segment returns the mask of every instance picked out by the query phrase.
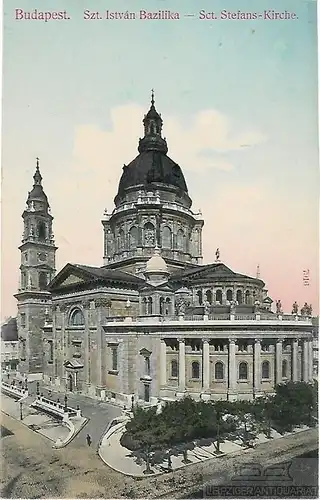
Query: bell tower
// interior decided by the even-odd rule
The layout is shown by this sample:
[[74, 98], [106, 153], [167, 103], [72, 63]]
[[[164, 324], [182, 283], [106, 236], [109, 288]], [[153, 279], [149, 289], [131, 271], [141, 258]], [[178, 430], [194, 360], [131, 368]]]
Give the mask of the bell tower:
[[20, 353], [19, 369], [21, 373], [40, 376], [43, 368], [43, 350], [42, 327], [51, 314], [51, 294], [46, 290], [55, 273], [55, 253], [57, 249], [55, 245], [52, 229], [53, 219], [47, 197], [43, 189], [38, 157], [36, 163], [36, 171], [33, 177], [34, 181], [33, 188], [28, 194], [25, 210], [22, 215], [24, 227], [22, 242], [19, 248], [21, 255], [20, 276], [18, 293], [14, 295], [18, 302], [18, 315], [17, 319]]

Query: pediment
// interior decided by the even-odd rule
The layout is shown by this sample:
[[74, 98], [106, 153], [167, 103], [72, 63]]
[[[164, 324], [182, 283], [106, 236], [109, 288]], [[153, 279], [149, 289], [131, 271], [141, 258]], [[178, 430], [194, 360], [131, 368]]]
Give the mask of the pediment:
[[81, 278], [80, 277], [73, 274], [70, 274], [64, 281], [60, 282], [59, 286], [65, 286], [79, 283], [83, 283], [85, 280]]
[[64, 362], [64, 365], [66, 369], [75, 369], [73, 370], [79, 369], [81, 369], [85, 366], [83, 364], [75, 360], [68, 360]]
[[141, 355], [145, 357], [150, 357], [151, 353], [151, 351], [147, 350], [149, 349], [143, 348], [139, 351], [140, 355]]
[[61, 287], [65, 287], [80, 284], [86, 282], [89, 278], [88, 274], [75, 266], [71, 264], [67, 264], [53, 279], [50, 284], [49, 289], [51, 291], [55, 290]]
[[195, 271], [190, 270], [186, 273], [181, 276], [182, 280], [192, 281], [201, 280], [207, 280], [214, 279], [231, 277], [235, 277], [236, 273], [229, 268], [223, 264], [214, 264], [206, 266], [202, 268], [193, 270]]

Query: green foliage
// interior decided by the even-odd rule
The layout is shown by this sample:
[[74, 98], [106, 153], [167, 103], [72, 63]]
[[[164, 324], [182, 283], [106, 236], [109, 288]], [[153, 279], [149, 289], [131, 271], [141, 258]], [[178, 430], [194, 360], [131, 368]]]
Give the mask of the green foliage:
[[273, 402], [271, 410], [271, 419], [274, 424], [274, 427], [281, 431], [290, 431], [294, 426], [303, 424], [310, 425], [312, 415], [316, 409], [317, 403], [313, 384], [309, 384], [304, 382], [289, 382], [286, 384], [281, 384], [276, 387], [276, 393], [273, 399]]
[[[157, 450], [169, 450], [178, 445], [190, 443], [196, 439], [205, 438], [211, 438], [217, 440], [217, 449], [219, 450], [220, 438], [238, 429], [241, 422], [243, 438], [246, 441], [253, 438], [254, 434], [262, 430], [269, 438], [272, 426], [281, 432], [288, 430], [299, 424], [310, 424], [312, 415], [316, 409], [316, 393], [315, 386], [301, 382], [290, 382], [276, 386], [276, 395], [256, 399], [252, 401], [224, 401], [210, 402], [196, 401], [189, 397], [173, 402], [167, 402], [161, 413], [157, 414], [156, 408], [145, 409], [137, 407], [134, 411], [133, 418], [126, 424], [126, 432], [121, 439], [122, 444], [132, 450], [143, 449], [147, 457], [147, 470], [150, 459], [150, 453]], [[184, 446], [185, 459], [187, 447]]]

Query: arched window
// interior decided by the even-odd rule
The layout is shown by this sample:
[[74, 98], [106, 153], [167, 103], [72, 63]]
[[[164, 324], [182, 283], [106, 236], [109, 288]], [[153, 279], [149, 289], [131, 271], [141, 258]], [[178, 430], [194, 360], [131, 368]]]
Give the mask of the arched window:
[[217, 362], [215, 365], [215, 379], [220, 380], [222, 380], [224, 377], [224, 366], [222, 362]]
[[243, 298], [242, 291], [240, 290], [238, 290], [236, 295], [236, 299], [238, 303], [238, 304], [242, 304], [243, 302]]
[[200, 367], [199, 362], [192, 362], [192, 378], [195, 379], [199, 379], [200, 377]]
[[168, 226], [164, 226], [162, 230], [162, 248], [165, 249], [171, 249], [172, 247], [172, 234], [171, 230]]
[[40, 240], [44, 241], [46, 238], [46, 226], [44, 222], [43, 221], [39, 221], [37, 227], [37, 231], [39, 240]]
[[287, 378], [288, 374], [288, 365], [287, 360], [283, 360], [282, 363], [282, 378]]
[[185, 235], [184, 233], [180, 228], [177, 232], [177, 246], [178, 250], [185, 251]]
[[23, 272], [21, 274], [21, 287], [22, 289], [26, 288], [27, 284], [26, 274], [27, 273]]
[[155, 245], [155, 229], [152, 223], [149, 222], [145, 224], [144, 229], [144, 245], [147, 247], [154, 247]]
[[121, 229], [120, 229], [118, 237], [118, 250], [122, 251], [125, 247], [125, 238], [124, 231]]
[[148, 313], [148, 301], [146, 297], [144, 297], [142, 301], [142, 313], [143, 315], [147, 315]]
[[216, 293], [216, 302], [220, 304], [222, 304], [222, 292], [221, 290], [217, 290]]
[[227, 301], [231, 302], [232, 300], [233, 302], [233, 291], [229, 289], [228, 291], [227, 289], [226, 296]]
[[206, 293], [206, 299], [209, 304], [212, 305], [212, 292], [211, 290], [207, 290]]
[[153, 311], [152, 313], [153, 309], [153, 301], [152, 297], [149, 297], [148, 300], [148, 314], [152, 315]]
[[248, 367], [246, 362], [241, 362], [239, 365], [239, 379], [243, 380], [247, 380], [248, 376]]
[[262, 379], [269, 379], [270, 377], [270, 363], [268, 361], [264, 361], [262, 364]]
[[40, 272], [39, 275], [39, 287], [42, 291], [43, 290], [47, 288], [48, 281], [47, 283], [47, 273], [45, 272]]
[[135, 226], [134, 226], [130, 228], [129, 233], [129, 248], [131, 249], [135, 249], [138, 243], [138, 228]]
[[171, 300], [170, 298], [166, 298], [165, 303], [165, 315], [169, 315], [171, 310]]
[[178, 376], [178, 364], [177, 360], [172, 360], [171, 363], [171, 377], [177, 378]]
[[82, 311], [79, 309], [77, 309], [73, 311], [70, 316], [70, 320], [69, 321], [72, 326], [80, 326], [84, 325], [84, 317]]
[[163, 315], [164, 313], [164, 298], [162, 297], [160, 297], [159, 306], [160, 304], [160, 315]]
[[245, 304], [249, 305], [251, 301], [250, 298], [250, 291], [248, 290], [246, 290], [245, 295]]
[[203, 303], [202, 291], [200, 290], [198, 290], [197, 293], [199, 305], [202, 305]]

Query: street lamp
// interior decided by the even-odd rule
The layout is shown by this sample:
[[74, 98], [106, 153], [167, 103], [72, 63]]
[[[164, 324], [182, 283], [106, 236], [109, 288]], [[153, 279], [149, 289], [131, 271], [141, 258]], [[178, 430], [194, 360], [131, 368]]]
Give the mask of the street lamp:
[[23, 404], [24, 403], [20, 402], [20, 420], [23, 420], [23, 414], [22, 410], [23, 406], [22, 407]]
[[25, 390], [28, 390], [28, 381], [26, 377], [25, 380]]
[[40, 394], [40, 384], [38, 381], [36, 384], [36, 393], [38, 397]]
[[134, 409], [134, 395], [132, 395], [131, 398], [132, 408], [132, 412]]
[[65, 395], [64, 398], [64, 411], [66, 412], [68, 410], [67, 401], [67, 395]]

